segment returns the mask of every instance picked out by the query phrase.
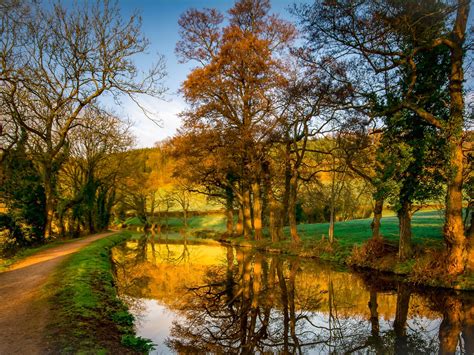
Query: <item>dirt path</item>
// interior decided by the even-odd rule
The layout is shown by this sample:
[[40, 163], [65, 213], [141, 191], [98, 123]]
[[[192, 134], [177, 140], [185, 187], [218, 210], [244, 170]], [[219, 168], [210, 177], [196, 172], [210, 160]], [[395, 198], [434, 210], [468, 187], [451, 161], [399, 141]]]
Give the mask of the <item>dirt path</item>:
[[29, 257], [15, 264], [7, 271], [0, 273], [0, 355], [23, 354], [42, 354], [47, 353], [47, 345], [44, 339], [45, 328], [48, 323], [48, 304], [42, 290], [48, 278], [59, 264], [70, 254], [75, 252], [94, 241], [111, 235], [117, 232], [109, 232], [90, 236], [82, 239], [45, 250]]

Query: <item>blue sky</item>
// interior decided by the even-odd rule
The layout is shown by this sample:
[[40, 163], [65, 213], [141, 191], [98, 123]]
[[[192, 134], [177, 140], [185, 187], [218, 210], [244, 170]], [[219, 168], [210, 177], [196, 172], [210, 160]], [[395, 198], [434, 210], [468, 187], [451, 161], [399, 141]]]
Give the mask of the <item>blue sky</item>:
[[[148, 52], [136, 58], [136, 62], [140, 68], [146, 70], [157, 58], [157, 52], [165, 56], [168, 75], [165, 84], [168, 89], [165, 100], [159, 100], [151, 98], [142, 98], [141, 103], [156, 115], [156, 117], [163, 123], [161, 128], [148, 119], [136, 105], [128, 99], [124, 99], [120, 107], [113, 107], [114, 111], [123, 116], [130, 118], [134, 123], [133, 131], [137, 138], [136, 142], [138, 147], [148, 147], [161, 140], [173, 135], [180, 124], [178, 113], [186, 107], [182, 98], [178, 93], [179, 88], [192, 67], [192, 64], [179, 64], [174, 52], [175, 44], [179, 40], [178, 31], [178, 17], [189, 8], [217, 8], [223, 13], [233, 6], [234, 1], [220, 0], [154, 0], [135, 1], [121, 0], [119, 4], [124, 17], [129, 16], [136, 8], [141, 15], [143, 22], [142, 31], [151, 42]], [[282, 18], [291, 19], [287, 8], [293, 4], [294, 0], [272, 0], [272, 12], [280, 14]]]

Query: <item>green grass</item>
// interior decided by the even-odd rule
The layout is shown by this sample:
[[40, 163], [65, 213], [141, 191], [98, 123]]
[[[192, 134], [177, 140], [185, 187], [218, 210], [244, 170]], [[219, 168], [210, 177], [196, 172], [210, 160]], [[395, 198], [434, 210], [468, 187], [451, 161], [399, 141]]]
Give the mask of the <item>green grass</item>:
[[[442, 227], [444, 219], [442, 211], [434, 210], [428, 210], [426, 211], [420, 211], [414, 214], [412, 224], [413, 241], [415, 244], [420, 243], [440, 243], [442, 240]], [[340, 222], [336, 222], [335, 227], [335, 236], [339, 243], [347, 246], [357, 244], [359, 245], [371, 237], [371, 231], [370, 226], [372, 218]], [[211, 214], [190, 217], [188, 220], [188, 232], [191, 234], [201, 231], [206, 231], [225, 232], [226, 219], [224, 215]], [[329, 223], [319, 223], [315, 224], [298, 224], [298, 232], [303, 240], [319, 240], [323, 235], [328, 236]], [[386, 212], [381, 221], [381, 232], [385, 239], [395, 242], [398, 241], [398, 218], [392, 213]], [[182, 218], [176, 217], [169, 217], [168, 224], [171, 234], [184, 227]], [[140, 225], [138, 218], [130, 218], [126, 223], [131, 226], [136, 226]], [[289, 229], [287, 226], [284, 231], [286, 235], [289, 235]], [[163, 218], [162, 224], [166, 223]]]
[[49, 329], [49, 336], [55, 353], [145, 353], [150, 349], [150, 343], [146, 340], [135, 336], [133, 328], [133, 317], [128, 311], [124, 303], [118, 298], [114, 284], [110, 254], [110, 248], [130, 238], [130, 233], [120, 233], [97, 241], [84, 248], [67, 259], [58, 269], [52, 280], [45, 289], [53, 307], [52, 314], [53, 323]]
[[[412, 225], [412, 239], [415, 244], [423, 244], [427, 243], [434, 244], [438, 244], [442, 242], [442, 228], [444, 221], [444, 217], [440, 211], [419, 211], [413, 216]], [[372, 219], [361, 219], [335, 223], [335, 236], [341, 246], [345, 246], [360, 245], [372, 236], [370, 226]], [[298, 232], [303, 240], [321, 239], [322, 235], [328, 236], [329, 223], [321, 223], [319, 224], [302, 224], [298, 225]], [[392, 215], [381, 218], [381, 233], [385, 239], [395, 242], [398, 242], [398, 218]], [[288, 228], [285, 228], [285, 232], [289, 234]]]

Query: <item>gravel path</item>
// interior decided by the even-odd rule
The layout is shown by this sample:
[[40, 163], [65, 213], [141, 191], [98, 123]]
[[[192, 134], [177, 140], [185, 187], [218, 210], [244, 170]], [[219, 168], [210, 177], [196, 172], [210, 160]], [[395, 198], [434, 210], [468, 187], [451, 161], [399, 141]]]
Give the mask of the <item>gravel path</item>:
[[48, 345], [44, 339], [45, 331], [48, 322], [49, 306], [43, 289], [49, 277], [63, 260], [68, 256], [94, 241], [111, 235], [117, 232], [107, 232], [86, 237], [76, 241], [66, 243], [40, 252], [24, 259], [13, 265], [6, 271], [0, 274], [0, 355], [25, 354], [48, 354]]

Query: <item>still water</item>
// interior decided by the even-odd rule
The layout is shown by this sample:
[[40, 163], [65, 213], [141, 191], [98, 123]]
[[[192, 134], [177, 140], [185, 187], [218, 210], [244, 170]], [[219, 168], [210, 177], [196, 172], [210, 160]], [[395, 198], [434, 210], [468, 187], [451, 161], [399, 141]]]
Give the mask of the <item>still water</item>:
[[346, 270], [321, 262], [299, 259], [217, 244], [197, 245], [188, 242], [168, 243], [148, 237], [135, 241], [130, 241], [115, 248], [112, 252], [120, 294], [136, 317], [137, 335], [151, 339], [156, 345], [154, 354], [181, 353], [368, 353], [388, 354], [429, 353], [449, 353], [474, 354], [474, 294], [439, 290], [425, 290], [408, 286], [389, 277]]

